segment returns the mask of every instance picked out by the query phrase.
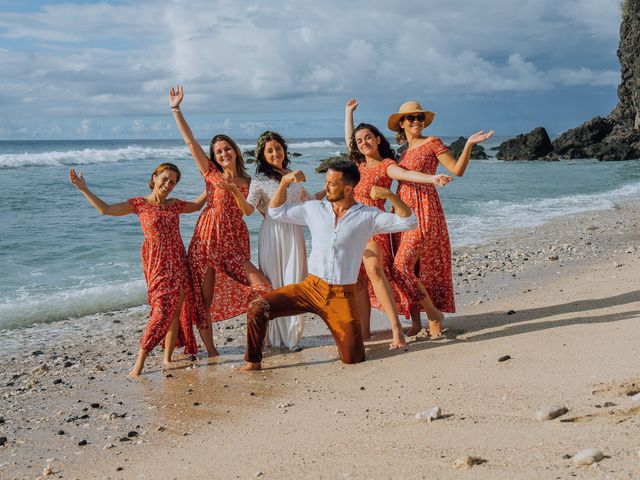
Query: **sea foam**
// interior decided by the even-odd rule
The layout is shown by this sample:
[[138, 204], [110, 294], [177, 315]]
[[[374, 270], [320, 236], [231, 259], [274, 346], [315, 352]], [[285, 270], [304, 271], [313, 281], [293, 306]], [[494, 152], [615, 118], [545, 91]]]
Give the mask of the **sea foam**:
[[0, 300], [0, 329], [14, 328], [39, 323], [44, 323], [74, 317], [78, 317], [103, 312], [118, 310], [141, 305], [147, 302], [146, 287], [144, 280], [137, 280], [128, 282], [99, 285], [83, 288], [59, 291], [52, 293], [30, 293], [23, 290], [12, 297]]
[[158, 161], [169, 161], [182, 158], [189, 154], [186, 147], [175, 147], [163, 148], [143, 147], [135, 145], [131, 145], [126, 147], [113, 149], [96, 149], [90, 148], [79, 150], [55, 151], [32, 153], [12, 153], [0, 155], [0, 169], [4, 169], [37, 166], [89, 165], [87, 164], [113, 163], [135, 160], [158, 159]]

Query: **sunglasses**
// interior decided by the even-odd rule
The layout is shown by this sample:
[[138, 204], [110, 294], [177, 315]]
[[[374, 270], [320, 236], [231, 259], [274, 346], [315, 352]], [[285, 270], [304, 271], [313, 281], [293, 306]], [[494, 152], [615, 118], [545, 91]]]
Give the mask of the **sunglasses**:
[[407, 120], [412, 123], [415, 121], [424, 122], [425, 118], [426, 118], [424, 114], [420, 113], [421, 114], [413, 115], [406, 115], [405, 114], [404, 119]]

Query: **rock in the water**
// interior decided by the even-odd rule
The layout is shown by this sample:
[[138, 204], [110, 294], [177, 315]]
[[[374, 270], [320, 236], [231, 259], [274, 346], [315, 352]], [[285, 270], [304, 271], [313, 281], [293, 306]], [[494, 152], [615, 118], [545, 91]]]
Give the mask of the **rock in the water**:
[[565, 406], [555, 405], [548, 405], [540, 408], [536, 413], [536, 417], [538, 421], [542, 421], [549, 420], [556, 418], [568, 412], [568, 410]]
[[553, 146], [546, 131], [543, 127], [538, 127], [526, 134], [521, 134], [514, 138], [506, 141], [501, 144], [496, 155], [498, 159], [511, 161], [516, 160], [536, 160], [543, 159], [554, 150]]
[[416, 413], [415, 418], [422, 421], [429, 422], [429, 423], [436, 419], [441, 418], [441, 409], [439, 406], [435, 406], [428, 410]]
[[594, 158], [595, 154], [591, 147], [605, 139], [613, 130], [615, 123], [609, 119], [598, 116], [581, 125], [565, 132], [553, 141], [554, 151], [561, 157], [570, 159], [583, 158]]
[[455, 460], [453, 467], [457, 469], [470, 469], [475, 465], [479, 465], [487, 461], [479, 457], [473, 456], [463, 456]]
[[578, 466], [589, 465], [601, 461], [604, 457], [603, 453], [599, 450], [595, 448], [589, 448], [580, 451], [576, 453], [573, 457], [573, 463]]
[[319, 166], [315, 169], [317, 173], [324, 173], [328, 170], [328, 166], [330, 162], [337, 160], [348, 160], [348, 157], [346, 153], [341, 153], [340, 155], [336, 156], [329, 157], [321, 160]]
[[[462, 152], [466, 144], [467, 139], [461, 136], [453, 142], [448, 146], [451, 154], [454, 158], [458, 158]], [[484, 148], [480, 145], [477, 144], [472, 147], [471, 159], [486, 159], [488, 158]]]

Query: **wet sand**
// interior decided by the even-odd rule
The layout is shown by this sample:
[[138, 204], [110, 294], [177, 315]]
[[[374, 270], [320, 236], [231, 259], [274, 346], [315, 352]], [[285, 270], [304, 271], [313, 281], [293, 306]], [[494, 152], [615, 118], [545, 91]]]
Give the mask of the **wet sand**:
[[[367, 344], [367, 362], [352, 366], [341, 365], [324, 324], [310, 316], [302, 351], [296, 353], [268, 350], [262, 372], [242, 374], [235, 370], [242, 362], [245, 330], [242, 317], [216, 325], [215, 335], [221, 357], [208, 363], [204, 357], [177, 356], [176, 369], [161, 372], [161, 350], [152, 353], [141, 382], [124, 378], [134, 361], [147, 309], [143, 308], [0, 333], [0, 437], [7, 437], [0, 449], [0, 478], [38, 478], [49, 464], [50, 478], [449, 478], [636, 478], [640, 477], [640, 400], [633, 397], [640, 389], [640, 207], [628, 206], [561, 219], [532, 230], [522, 230], [480, 246], [455, 250], [454, 271], [459, 312], [447, 319], [451, 337], [438, 341], [412, 341], [407, 351], [388, 351], [389, 333], [382, 316], [375, 315], [376, 336]], [[594, 466], [576, 467], [569, 457], [589, 446], [600, 449], [606, 457]], [[535, 416], [539, 407], [551, 404], [565, 405], [569, 412], [553, 420], [538, 421]], [[435, 406], [442, 408], [442, 417], [428, 424], [415, 418], [415, 414]], [[454, 467], [456, 460], [466, 455], [479, 458], [467, 473]]]

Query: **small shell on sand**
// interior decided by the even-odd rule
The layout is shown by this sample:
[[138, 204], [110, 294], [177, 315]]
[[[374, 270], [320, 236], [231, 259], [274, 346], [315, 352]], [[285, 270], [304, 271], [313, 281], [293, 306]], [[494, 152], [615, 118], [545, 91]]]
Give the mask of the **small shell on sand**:
[[536, 417], [538, 421], [550, 420], [565, 414], [569, 411], [565, 406], [555, 405], [548, 405], [540, 408], [536, 413]]
[[480, 457], [472, 456], [463, 456], [455, 460], [453, 467], [457, 469], [470, 469], [475, 465], [479, 465], [487, 461]]
[[435, 406], [428, 410], [416, 413], [415, 418], [422, 421], [431, 422], [441, 417], [442, 412], [440, 406]]
[[603, 453], [599, 450], [595, 448], [588, 448], [580, 451], [576, 453], [573, 457], [573, 463], [578, 466], [589, 465], [601, 461], [604, 457]]

